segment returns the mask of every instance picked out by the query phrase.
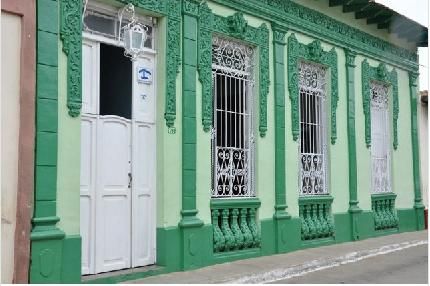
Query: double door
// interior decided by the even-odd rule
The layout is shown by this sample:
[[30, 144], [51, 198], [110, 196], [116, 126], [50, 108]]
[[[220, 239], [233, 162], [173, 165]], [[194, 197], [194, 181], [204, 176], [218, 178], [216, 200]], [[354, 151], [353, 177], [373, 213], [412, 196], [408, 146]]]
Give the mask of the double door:
[[149, 52], [134, 62], [124, 56], [122, 48], [88, 39], [83, 41], [83, 111], [81, 119], [81, 153], [80, 224], [82, 240], [82, 274], [92, 274], [147, 265], [155, 263], [155, 172], [156, 168], [155, 131], [155, 77], [153, 73], [155, 65], [155, 53]]

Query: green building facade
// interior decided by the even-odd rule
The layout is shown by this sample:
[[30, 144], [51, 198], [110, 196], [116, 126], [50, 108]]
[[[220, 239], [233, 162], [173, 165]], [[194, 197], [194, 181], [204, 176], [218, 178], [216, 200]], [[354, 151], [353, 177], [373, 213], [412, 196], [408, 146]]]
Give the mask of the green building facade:
[[[364, 1], [266, 0], [262, 1], [224, 0], [200, 1], [184, 0], [107, 0], [101, 3], [119, 9], [132, 2], [137, 14], [157, 19], [154, 40], [156, 63], [153, 68], [155, 89], [154, 118], [154, 196], [152, 215], [155, 223], [149, 228], [156, 266], [155, 270], [114, 275], [108, 278], [88, 277], [83, 280], [98, 282], [118, 282], [171, 271], [182, 271], [234, 260], [274, 254], [402, 232], [424, 229], [424, 207], [421, 199], [417, 115], [418, 77], [417, 46], [427, 45], [427, 28], [424, 39], [408, 35], [424, 28], [384, 7]], [[82, 14], [88, 3], [74, 0], [37, 0], [37, 90], [34, 211], [32, 223], [29, 283], [79, 283], [82, 279], [83, 236], [82, 187], [82, 93], [86, 72]], [[227, 175], [215, 167], [220, 157], [214, 155], [221, 134], [213, 127], [222, 125], [229, 133], [234, 122], [218, 123], [215, 88], [229, 86], [217, 77], [214, 56], [217, 42], [229, 41], [252, 50], [251, 72], [229, 81], [230, 89], [219, 97], [241, 90], [237, 81], [247, 88], [237, 93], [244, 99], [249, 91], [253, 98], [245, 102], [242, 110], [247, 121], [247, 131], [231, 131], [247, 142], [247, 167], [240, 167], [231, 159]], [[378, 138], [372, 136], [373, 119], [373, 87], [377, 83], [387, 91], [385, 99], [387, 129], [384, 153], [389, 157], [387, 190], [378, 193], [373, 191], [372, 149]], [[315, 102], [301, 85], [309, 66], [323, 73], [324, 100]], [[307, 151], [306, 133], [318, 136], [310, 141], [324, 148], [322, 164], [306, 169], [300, 160]], [[307, 175], [320, 182], [322, 187], [311, 194], [304, 193], [303, 185], [315, 186], [319, 183], [304, 180]], [[307, 119], [322, 127], [308, 133], [304, 132]], [[227, 195], [215, 188], [219, 185], [230, 188]], [[231, 182], [221, 184], [218, 175]], [[234, 191], [234, 187], [243, 187], [243, 193]], [[305, 102], [315, 107], [306, 111]], [[246, 169], [246, 175], [241, 176], [237, 171]], [[247, 183], [233, 181], [240, 177]], [[394, 23], [398, 15], [401, 23]]]

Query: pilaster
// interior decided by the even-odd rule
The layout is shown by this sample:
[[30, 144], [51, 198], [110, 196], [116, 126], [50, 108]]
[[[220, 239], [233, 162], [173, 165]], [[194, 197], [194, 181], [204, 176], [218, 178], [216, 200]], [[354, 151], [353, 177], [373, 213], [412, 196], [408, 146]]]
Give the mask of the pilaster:
[[416, 221], [416, 227], [418, 231], [424, 228], [424, 206], [422, 202], [422, 196], [420, 186], [420, 164], [419, 166], [420, 158], [419, 153], [418, 134], [417, 111], [417, 79], [419, 74], [416, 72], [409, 72], [410, 103], [411, 109], [411, 129], [412, 151], [413, 176], [414, 186], [414, 205]]
[[274, 72], [275, 94], [275, 207], [274, 205], [275, 211], [273, 216], [275, 223], [275, 230], [276, 234], [275, 238], [276, 248], [276, 252], [285, 252], [287, 249], [288, 234], [286, 220], [291, 218], [291, 217], [286, 210], [287, 206], [286, 201], [286, 184], [285, 161], [285, 65], [284, 61], [285, 39], [285, 31], [272, 25], [273, 33], [273, 54]]
[[61, 281], [61, 267], [64, 232], [55, 226], [60, 219], [56, 215], [57, 179], [57, 140], [58, 118], [58, 51], [59, 31], [58, 27], [59, 3], [54, 0], [37, 0], [37, 36], [36, 66], [37, 70], [36, 77], [36, 126], [35, 177], [34, 212], [32, 221], [33, 227], [30, 237], [31, 247], [30, 283], [45, 283]]
[[347, 130], [348, 140], [349, 184], [349, 207], [348, 211], [350, 214], [352, 239], [355, 240], [359, 239], [359, 231], [358, 226], [359, 214], [363, 211], [358, 207], [359, 202], [357, 196], [357, 169], [356, 146], [355, 116], [355, 64], [356, 52], [349, 49], [345, 49], [346, 65], [347, 103]]
[[186, 0], [182, 2], [182, 56], [183, 60], [182, 67], [182, 124], [183, 128], [182, 133], [182, 201], [181, 220], [179, 224], [181, 231], [182, 269], [190, 269], [202, 266], [203, 260], [203, 256], [200, 250], [202, 249], [196, 246], [201, 245], [200, 241], [204, 240], [202, 231], [203, 222], [197, 216], [198, 211], [196, 208], [196, 83], [197, 61], [197, 42], [198, 2], [191, 0]]

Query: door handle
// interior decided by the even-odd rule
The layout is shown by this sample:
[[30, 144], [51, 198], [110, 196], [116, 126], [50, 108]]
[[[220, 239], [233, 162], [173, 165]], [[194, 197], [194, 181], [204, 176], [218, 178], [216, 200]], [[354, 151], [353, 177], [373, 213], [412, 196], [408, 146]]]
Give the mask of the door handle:
[[128, 176], [129, 180], [128, 184], [128, 188], [131, 188], [132, 180], [132, 175], [129, 171]]

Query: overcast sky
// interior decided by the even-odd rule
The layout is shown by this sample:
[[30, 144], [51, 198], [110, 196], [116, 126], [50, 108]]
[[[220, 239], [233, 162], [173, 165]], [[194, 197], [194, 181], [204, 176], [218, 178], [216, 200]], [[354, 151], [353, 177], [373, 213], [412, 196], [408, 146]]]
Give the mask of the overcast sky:
[[[375, 0], [378, 2], [386, 6], [387, 6], [401, 14], [427, 27], [429, 22], [429, 0]], [[429, 67], [428, 48], [419, 48], [420, 78], [420, 90], [429, 90]]]

